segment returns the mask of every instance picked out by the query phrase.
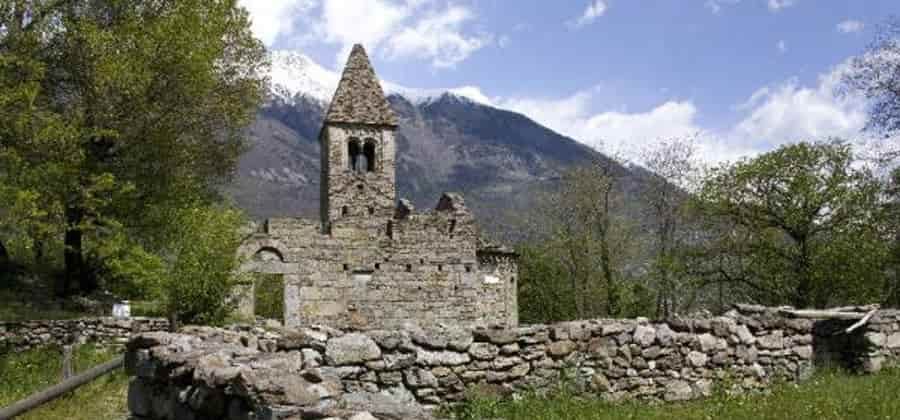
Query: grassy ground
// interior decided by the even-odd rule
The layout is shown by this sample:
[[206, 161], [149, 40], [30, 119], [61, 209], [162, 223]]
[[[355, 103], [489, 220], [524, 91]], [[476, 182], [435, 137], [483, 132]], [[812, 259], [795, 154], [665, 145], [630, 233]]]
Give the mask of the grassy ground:
[[[123, 419], [127, 417], [126, 402], [127, 378], [122, 369], [104, 376], [78, 389], [18, 418], [25, 420], [54, 420], [59, 419], [86, 420]], [[27, 396], [57, 383], [61, 380], [61, 351], [54, 346], [22, 353], [0, 356], [0, 406], [6, 406]], [[114, 358], [115, 354], [86, 345], [80, 347], [76, 353], [74, 367], [76, 371], [82, 371]]]
[[846, 419], [875, 420], [900, 419], [900, 370], [892, 370], [873, 376], [855, 376], [839, 373], [824, 373], [800, 385], [789, 384], [778, 386], [769, 395], [732, 396], [720, 395], [704, 400], [685, 403], [650, 406], [645, 403], [630, 403], [612, 404], [593, 399], [582, 399], [563, 393], [545, 398], [530, 396], [517, 401], [500, 401], [493, 399], [479, 399], [460, 407], [448, 417], [465, 420], [501, 419], [514, 420], [617, 420], [635, 419], [658, 420], [668, 419], [691, 420], [842, 420]]

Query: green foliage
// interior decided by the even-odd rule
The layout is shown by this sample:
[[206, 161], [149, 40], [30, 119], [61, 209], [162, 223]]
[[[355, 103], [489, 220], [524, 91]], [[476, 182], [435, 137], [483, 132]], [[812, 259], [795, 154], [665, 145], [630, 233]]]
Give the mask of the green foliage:
[[174, 227], [170, 241], [170, 246], [166, 249], [167, 269], [163, 277], [161, 294], [167, 312], [182, 323], [213, 324], [222, 323], [232, 309], [228, 300], [233, 286], [237, 280], [236, 273], [239, 264], [236, 254], [242, 238], [239, 231], [243, 218], [238, 211], [226, 208], [196, 207], [179, 211], [172, 221]]
[[[128, 379], [123, 370], [104, 376], [72, 392], [23, 415], [20, 419], [66, 419], [83, 420], [125, 418], [128, 414], [125, 406]], [[45, 347], [25, 352], [0, 356], [0, 406], [6, 406], [31, 394], [42, 390], [61, 381], [61, 350], [56, 347]], [[74, 355], [74, 367], [76, 372], [83, 371], [116, 357], [114, 353], [89, 345], [79, 346]]]
[[557, 189], [542, 194], [533, 215], [537, 219], [530, 222], [531, 236], [541, 241], [523, 246], [523, 256], [520, 260], [520, 317], [527, 322], [546, 322], [568, 319], [601, 316], [626, 316], [633, 308], [634, 286], [623, 269], [634, 244], [630, 224], [614, 213], [622, 204], [622, 196], [616, 188], [615, 161], [601, 160], [588, 165], [564, 170]]
[[707, 239], [699, 242], [694, 269], [741, 290], [752, 300], [768, 304], [789, 304], [799, 307], [871, 302], [881, 297], [887, 251], [885, 236], [889, 221], [885, 220], [880, 202], [881, 187], [868, 170], [854, 167], [854, 157], [848, 144], [837, 142], [801, 143], [784, 146], [755, 158], [717, 168], [706, 181], [699, 196], [701, 207], [707, 216]]
[[[0, 236], [11, 249], [33, 250], [65, 238], [65, 248], [51, 244], [47, 249], [64, 250], [67, 274], [64, 290], [78, 282], [86, 292], [94, 287], [94, 276], [110, 276], [113, 288], [126, 282], [149, 290], [158, 279], [167, 231], [170, 215], [197, 204], [217, 201], [216, 184], [229, 176], [244, 145], [244, 129], [251, 120], [263, 95], [265, 58], [263, 45], [252, 36], [248, 14], [233, 0], [188, 0], [173, 2], [135, 2], [128, 0], [70, 2], [14, 0], [4, 3], [0, 26], [7, 30], [0, 37]], [[87, 271], [83, 261], [90, 256], [102, 264]]]
[[570, 304], [573, 292], [570, 282], [560, 280], [567, 277], [564, 267], [542, 247], [534, 245], [530, 246], [526, 245], [517, 249], [520, 255], [519, 262], [518, 302], [520, 323], [541, 323], [575, 319], [577, 315], [574, 306]]
[[720, 393], [708, 399], [685, 403], [657, 405], [639, 401], [614, 404], [593, 398], [582, 398], [567, 392], [554, 393], [546, 396], [532, 394], [513, 401], [487, 397], [477, 398], [452, 410], [448, 416], [458, 420], [496, 419], [537, 420], [577, 420], [672, 419], [699, 420], [718, 419], [741, 420], [783, 420], [804, 419], [827, 420], [860, 419], [890, 419], [900, 412], [900, 402], [891, 391], [900, 385], [900, 371], [893, 370], [870, 376], [853, 376], [836, 372], [822, 373], [806, 383], [781, 385], [764, 395], [731, 395]]
[[282, 274], [277, 274], [255, 273], [254, 290], [255, 297], [254, 306], [256, 315], [267, 319], [284, 320], [284, 279]]

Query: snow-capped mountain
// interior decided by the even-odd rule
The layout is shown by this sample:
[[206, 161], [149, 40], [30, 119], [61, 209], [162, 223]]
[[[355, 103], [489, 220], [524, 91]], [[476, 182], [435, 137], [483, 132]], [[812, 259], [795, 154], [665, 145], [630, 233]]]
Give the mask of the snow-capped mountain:
[[304, 54], [293, 51], [275, 51], [270, 54], [271, 68], [269, 73], [270, 83], [270, 90], [273, 96], [291, 104], [298, 95], [308, 97], [324, 103], [328, 102], [333, 94], [340, 79], [340, 75], [321, 66]]
[[[390, 103], [399, 118], [397, 141], [397, 180], [399, 197], [411, 199], [419, 208], [431, 208], [443, 191], [463, 191], [467, 203], [490, 230], [501, 234], [516, 230], [508, 224], [510, 211], [518, 213], [534, 206], [533, 199], [535, 190], [552, 187], [562, 169], [597, 159], [609, 159], [592, 149], [542, 126], [523, 115], [494, 107], [489, 99], [474, 87], [447, 89], [416, 89], [383, 82]], [[249, 128], [251, 147], [241, 158], [237, 175], [227, 192], [253, 217], [292, 216], [316, 217], [319, 203], [320, 161], [318, 136], [327, 106], [341, 76], [299, 52], [275, 52], [272, 56], [270, 100], [259, 110], [257, 121]], [[626, 181], [620, 184], [623, 189], [633, 191], [641, 184], [642, 171], [618, 166]]]
[[[303, 97], [327, 104], [334, 92], [340, 79], [340, 73], [325, 68], [303, 53], [296, 51], [279, 50], [270, 53], [271, 67], [269, 75], [270, 83], [270, 90], [273, 97], [286, 103], [294, 103], [298, 96]], [[383, 88], [387, 95], [397, 95], [402, 96], [414, 104], [419, 105], [434, 101], [445, 95], [450, 95], [485, 105], [493, 106], [493, 102], [476, 87], [470, 86], [451, 88], [424, 89], [407, 87], [387, 81], [383, 81]]]

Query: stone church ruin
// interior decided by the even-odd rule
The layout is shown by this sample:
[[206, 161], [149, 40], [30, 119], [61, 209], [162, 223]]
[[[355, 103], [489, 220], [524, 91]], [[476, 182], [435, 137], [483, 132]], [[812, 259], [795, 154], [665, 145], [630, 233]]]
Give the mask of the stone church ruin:
[[[338, 328], [367, 329], [400, 327], [409, 322], [424, 326], [451, 323], [457, 325], [514, 327], [518, 324], [516, 294], [517, 256], [511, 249], [489, 243], [480, 236], [474, 217], [458, 193], [444, 193], [433, 210], [419, 213], [407, 200], [397, 200], [395, 176], [397, 117], [391, 109], [363, 48], [356, 44], [351, 53], [319, 134], [321, 149], [321, 179], [320, 220], [293, 218], [268, 219], [241, 245], [240, 254], [248, 259], [243, 271], [279, 276], [283, 277], [285, 326], [323, 324]], [[241, 298], [241, 312], [253, 315], [253, 287], [280, 287], [268, 281], [265, 285], [248, 285]]]

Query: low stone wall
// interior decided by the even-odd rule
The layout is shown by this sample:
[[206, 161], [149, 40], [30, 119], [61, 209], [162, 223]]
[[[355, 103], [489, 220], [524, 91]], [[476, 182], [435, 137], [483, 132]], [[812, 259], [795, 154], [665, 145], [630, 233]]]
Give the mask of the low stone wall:
[[717, 384], [727, 384], [737, 391], [764, 388], [777, 379], [800, 380], [808, 377], [820, 363], [836, 363], [876, 370], [900, 357], [900, 311], [881, 311], [865, 326], [845, 335], [844, 331], [853, 321], [793, 319], [780, 316], [777, 309], [760, 308], [742, 313], [733, 312], [721, 317], [653, 322], [646, 320], [594, 320], [506, 329], [469, 330], [454, 328], [424, 330], [413, 327], [400, 331], [344, 332], [322, 327], [276, 332], [253, 329], [186, 328], [180, 334], [158, 333], [141, 334], [129, 343], [125, 366], [134, 377], [129, 388], [129, 408], [136, 419], [205, 418], [250, 419], [305, 418], [404, 419], [427, 418], [432, 408], [464, 399], [472, 386], [499, 392], [548, 389], [565, 381], [582, 390], [612, 400], [630, 398], [675, 401], [707, 396]]
[[74, 342], [116, 346], [124, 346], [133, 335], [144, 332], [168, 330], [168, 320], [157, 318], [148, 318], [138, 317], [126, 319], [118, 319], [110, 317], [99, 317], [64, 320], [37, 320], [16, 322], [0, 321], [0, 354], [23, 351], [40, 346], [69, 344]]

